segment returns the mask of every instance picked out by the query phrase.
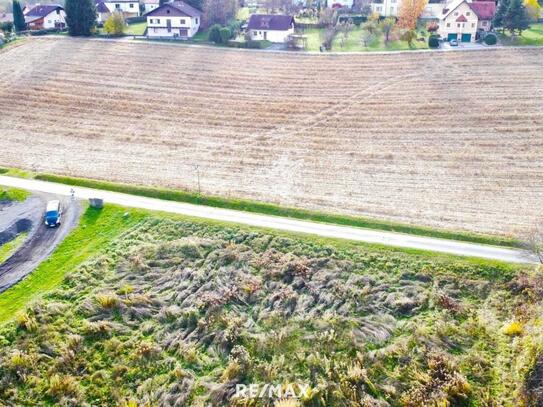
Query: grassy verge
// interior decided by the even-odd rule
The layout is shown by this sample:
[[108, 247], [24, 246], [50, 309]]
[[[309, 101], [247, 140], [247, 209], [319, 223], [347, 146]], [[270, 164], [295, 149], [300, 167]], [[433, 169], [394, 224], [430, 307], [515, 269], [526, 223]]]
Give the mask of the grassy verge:
[[25, 200], [29, 196], [29, 192], [28, 192], [24, 190], [13, 188], [9, 188], [5, 189], [0, 189], [0, 202], [5, 201], [19, 201], [21, 202]]
[[0, 264], [7, 260], [23, 242], [27, 238], [27, 233], [20, 233], [16, 238], [6, 243], [0, 247]]
[[477, 243], [513, 247], [519, 246], [519, 242], [513, 239], [496, 236], [482, 235], [465, 232], [459, 232], [440, 230], [366, 218], [340, 215], [302, 209], [285, 207], [272, 204], [247, 200], [231, 199], [212, 196], [203, 196], [193, 192], [160, 188], [136, 186], [132, 185], [80, 178], [61, 176], [50, 174], [38, 174], [35, 178], [41, 180], [54, 182], [77, 186], [100, 189], [134, 195], [143, 196], [173, 201], [182, 202], [270, 215], [300, 219], [326, 223], [397, 232], [416, 235], [456, 240]]
[[108, 245], [111, 241], [145, 217], [145, 212], [126, 209], [112, 206], [108, 206], [102, 210], [87, 209], [81, 218], [79, 226], [62, 242], [50, 258], [43, 262], [29, 277], [0, 295], [0, 323], [12, 319], [17, 312], [25, 307], [28, 303], [42, 294], [58, 286], [62, 281], [67, 272], [73, 270], [76, 266], [95, 255]]
[[530, 25], [530, 29], [524, 30], [521, 36], [513, 36], [509, 33], [500, 33], [498, 34], [500, 41], [503, 45], [525, 45], [538, 46], [543, 45], [543, 23], [534, 23]]

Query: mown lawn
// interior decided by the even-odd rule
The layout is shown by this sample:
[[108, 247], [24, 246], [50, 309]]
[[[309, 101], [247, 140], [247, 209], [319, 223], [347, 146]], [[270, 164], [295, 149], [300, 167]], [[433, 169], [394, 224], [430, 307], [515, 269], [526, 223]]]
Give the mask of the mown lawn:
[[112, 206], [106, 206], [103, 210], [88, 208], [83, 215], [78, 226], [59, 246], [50, 258], [45, 261], [27, 278], [15, 286], [0, 294], [0, 324], [12, 318], [17, 312], [26, 306], [29, 302], [56, 287], [61, 283], [66, 273], [89, 258], [94, 256], [110, 244], [112, 240], [147, 216], [143, 211], [130, 210]]
[[521, 36], [517, 35], [513, 37], [509, 32], [498, 34], [500, 40], [502, 44], [507, 45], [543, 45], [543, 23], [532, 23], [529, 29], [523, 31]]
[[[428, 48], [426, 37], [424, 41], [414, 41], [411, 48], [406, 41], [394, 40], [385, 43], [384, 37], [381, 33], [377, 33], [374, 40], [364, 46], [362, 39], [363, 29], [360, 27], [356, 27], [348, 34], [347, 39], [341, 31], [336, 35], [332, 44], [332, 51], [339, 52], [339, 51], [352, 52], [375, 51], [390, 51], [401, 50], [424, 49]], [[422, 37], [422, 35], [417, 35], [417, 38]]]
[[129, 24], [125, 30], [125, 34], [130, 35], [144, 35], [145, 30], [147, 26], [147, 22], [141, 22], [139, 23]]

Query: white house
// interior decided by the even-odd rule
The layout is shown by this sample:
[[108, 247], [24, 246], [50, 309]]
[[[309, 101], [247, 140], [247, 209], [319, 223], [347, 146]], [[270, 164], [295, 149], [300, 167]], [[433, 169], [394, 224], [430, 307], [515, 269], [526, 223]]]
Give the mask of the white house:
[[448, 5], [444, 8], [439, 19], [439, 33], [443, 39], [449, 41], [453, 39], [463, 42], [475, 42], [478, 30], [488, 31], [491, 27], [491, 22], [496, 10], [496, 6], [494, 1], [480, 1], [468, 2], [465, 0], [461, 0]]
[[370, 5], [373, 13], [377, 13], [381, 16], [386, 17], [392, 16], [394, 17], [398, 16], [399, 8], [401, 0], [373, 0]]
[[157, 8], [146, 14], [147, 20], [147, 34], [148, 38], [172, 38], [185, 39], [193, 37], [198, 31], [201, 23], [202, 12], [181, 1], [173, 1]]
[[[140, 15], [139, 1], [131, 0], [95, 0], [96, 5], [98, 14], [106, 14], [105, 11], [99, 12], [98, 9], [99, 8], [103, 9], [104, 5], [109, 11], [109, 13], [117, 12], [121, 12], [125, 18], [141, 16]], [[108, 18], [104, 16], [103, 17]]]
[[144, 3], [144, 13], [146, 14], [155, 9], [159, 7], [160, 0], [144, 0], [143, 5]]
[[108, 19], [111, 14], [111, 12], [108, 7], [107, 7], [103, 1], [98, 1], [96, 2], [96, 6], [97, 20], [96, 18], [97, 23], [102, 24]]
[[283, 15], [274, 15], [252, 14], [250, 17], [247, 29], [249, 35], [252, 40], [265, 40], [276, 43], [281, 43], [287, 41], [289, 35], [294, 33], [294, 26], [295, 22], [293, 16]]
[[57, 4], [49, 4], [45, 5], [37, 5], [29, 10], [25, 15], [25, 22], [29, 30], [54, 29], [64, 29], [66, 26], [66, 19], [65, 21], [66, 14], [63, 7]]

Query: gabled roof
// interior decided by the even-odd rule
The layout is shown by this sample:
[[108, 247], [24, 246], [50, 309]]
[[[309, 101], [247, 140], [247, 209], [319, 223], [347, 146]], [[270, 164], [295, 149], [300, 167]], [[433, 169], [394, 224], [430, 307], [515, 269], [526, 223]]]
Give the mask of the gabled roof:
[[496, 10], [496, 3], [493, 1], [475, 1], [469, 5], [471, 8], [478, 17], [479, 19], [484, 20], [490, 20], [494, 17]]
[[184, 16], [191, 17], [200, 17], [202, 13], [197, 9], [181, 1], [172, 1], [174, 2], [167, 3], [149, 12], [144, 16], [165, 17], [180, 17]]
[[105, 5], [104, 1], [100, 0], [96, 0], [96, 11], [99, 13], [109, 13], [110, 11], [106, 5]]
[[443, 9], [443, 14], [440, 19], [444, 19], [460, 6], [460, 5], [464, 3], [468, 4], [468, 8], [469, 7], [469, 3], [466, 2], [466, 0], [460, 0], [458, 1], [449, 3], [446, 8]]
[[44, 17], [53, 12], [57, 10], [64, 10], [64, 8], [57, 4], [49, 4], [45, 5], [37, 5], [30, 10], [25, 16], [25, 22], [31, 22]]
[[460, 15], [456, 20], [456, 22], [467, 22], [467, 18], [463, 15]]
[[247, 29], [258, 30], [270, 30], [285, 31], [290, 29], [294, 23], [294, 17], [287, 15], [274, 15], [256, 14], [252, 14], [250, 18]]

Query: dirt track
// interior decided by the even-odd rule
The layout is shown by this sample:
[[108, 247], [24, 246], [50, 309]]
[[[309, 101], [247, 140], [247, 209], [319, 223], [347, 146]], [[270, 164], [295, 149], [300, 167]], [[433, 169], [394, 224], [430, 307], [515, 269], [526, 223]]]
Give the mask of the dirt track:
[[197, 189], [196, 163], [199, 167], [203, 193], [246, 198], [339, 213], [369, 216], [438, 227], [504, 234], [522, 232], [543, 216], [543, 50], [500, 49], [495, 51], [382, 55], [300, 55], [244, 52], [125, 42], [103, 42], [68, 39], [37, 39], [0, 53], [0, 133], [3, 139], [1, 165], [124, 182], [191, 189]]
[[[47, 194], [34, 194], [24, 202], [2, 207], [0, 214], [0, 233], [11, 229], [18, 223], [31, 224], [27, 238], [22, 245], [13, 255], [0, 265], [0, 292], [4, 291], [24, 278], [29, 274], [43, 261], [51, 254], [56, 247], [77, 224], [79, 219], [80, 207], [77, 202], [73, 202], [69, 199]], [[52, 229], [44, 227], [42, 218], [47, 200], [62, 199], [64, 206], [64, 213], [60, 227]]]

